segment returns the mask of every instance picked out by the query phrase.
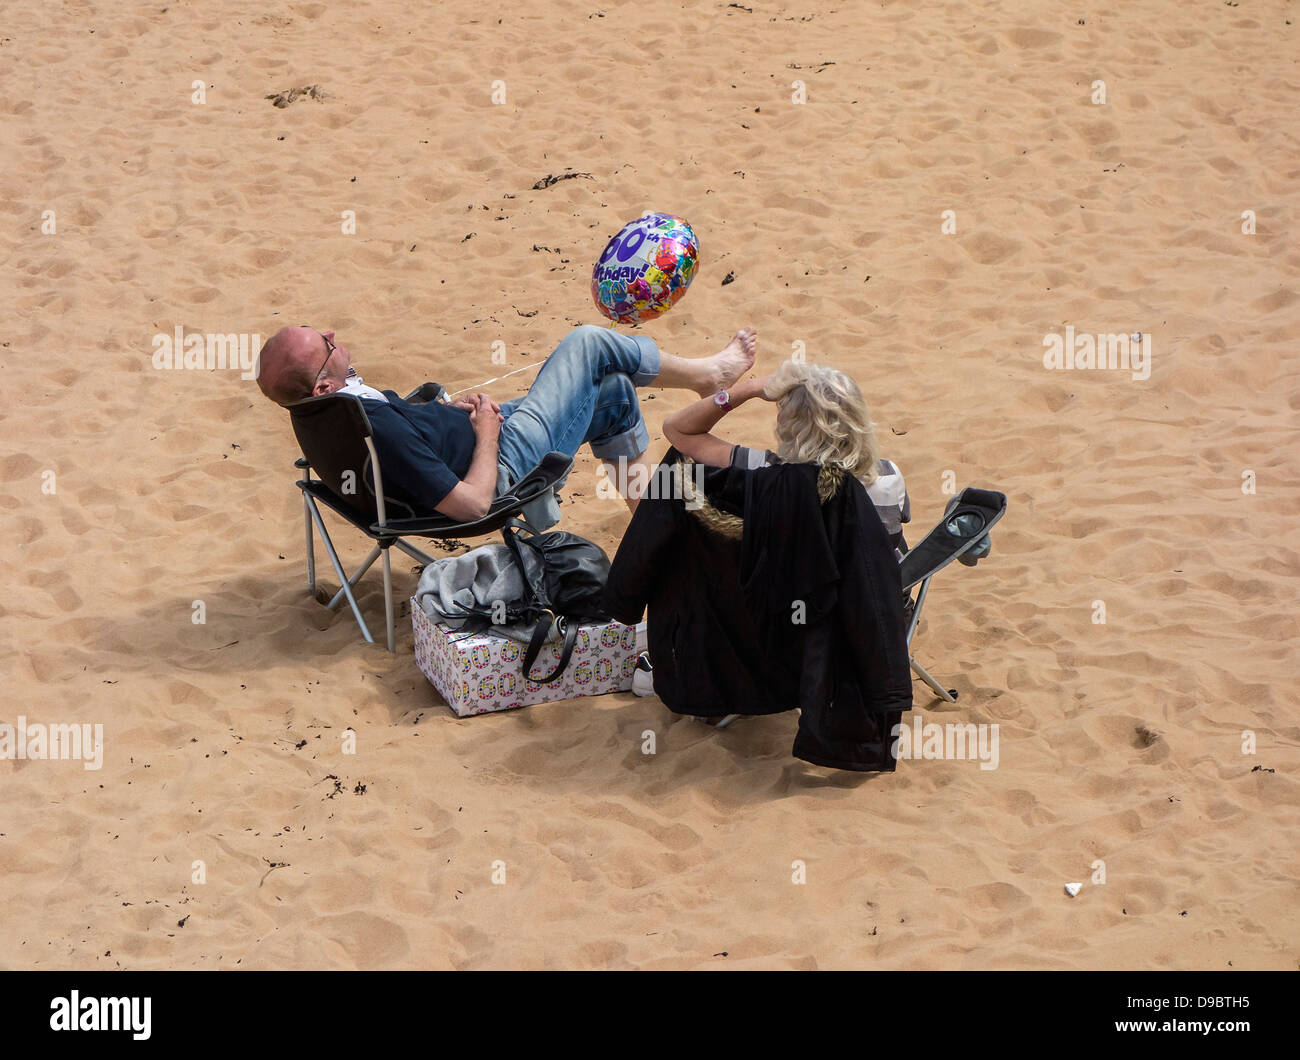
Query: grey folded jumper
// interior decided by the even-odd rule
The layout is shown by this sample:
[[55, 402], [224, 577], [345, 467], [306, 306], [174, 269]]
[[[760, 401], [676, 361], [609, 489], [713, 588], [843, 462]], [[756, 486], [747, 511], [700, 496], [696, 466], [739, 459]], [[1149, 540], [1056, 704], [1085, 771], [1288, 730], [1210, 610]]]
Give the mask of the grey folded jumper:
[[[479, 547], [463, 555], [438, 560], [426, 566], [419, 580], [415, 595], [416, 603], [430, 619], [456, 630], [462, 629], [468, 621], [490, 611], [496, 601], [503, 601], [507, 606], [527, 598], [523, 576], [505, 543]], [[528, 644], [533, 632], [535, 622], [491, 624], [481, 632]], [[530, 575], [536, 584], [544, 584], [543, 560], [535, 549], [526, 548], [521, 550]], [[555, 639], [556, 633], [553, 627], [548, 639]]]

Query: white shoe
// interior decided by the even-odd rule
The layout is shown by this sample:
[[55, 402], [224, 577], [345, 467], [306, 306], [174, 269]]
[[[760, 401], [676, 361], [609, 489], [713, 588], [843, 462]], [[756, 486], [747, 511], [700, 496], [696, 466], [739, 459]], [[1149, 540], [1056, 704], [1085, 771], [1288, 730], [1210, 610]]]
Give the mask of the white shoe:
[[653, 669], [647, 653], [643, 651], [638, 657], [632, 683], [632, 690], [636, 696], [646, 697], [655, 695], [653, 680]]

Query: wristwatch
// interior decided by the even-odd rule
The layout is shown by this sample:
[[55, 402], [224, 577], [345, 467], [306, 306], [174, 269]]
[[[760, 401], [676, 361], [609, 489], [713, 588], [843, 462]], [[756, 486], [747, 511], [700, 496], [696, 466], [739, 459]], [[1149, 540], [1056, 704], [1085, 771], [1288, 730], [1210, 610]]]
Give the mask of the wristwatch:
[[727, 390], [719, 390], [713, 397], [714, 403], [723, 411], [730, 411], [732, 407]]

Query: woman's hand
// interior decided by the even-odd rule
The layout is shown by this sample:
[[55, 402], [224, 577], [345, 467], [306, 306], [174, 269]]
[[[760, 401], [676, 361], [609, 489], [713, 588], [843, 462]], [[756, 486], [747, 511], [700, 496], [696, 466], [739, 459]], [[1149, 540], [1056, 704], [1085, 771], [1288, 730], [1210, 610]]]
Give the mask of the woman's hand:
[[729, 393], [734, 403], [752, 398], [761, 398], [766, 400], [764, 389], [769, 376], [751, 377], [735, 384]]

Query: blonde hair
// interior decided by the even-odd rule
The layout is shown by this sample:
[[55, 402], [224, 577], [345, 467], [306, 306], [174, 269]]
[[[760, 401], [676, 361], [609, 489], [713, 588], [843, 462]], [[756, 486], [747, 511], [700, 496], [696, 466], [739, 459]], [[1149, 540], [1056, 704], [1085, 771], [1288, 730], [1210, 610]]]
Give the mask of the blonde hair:
[[860, 389], [851, 377], [829, 366], [800, 363], [792, 360], [784, 363], [769, 377], [764, 387], [764, 396], [778, 403], [779, 410], [776, 424], [777, 454], [783, 461], [838, 465], [869, 487], [877, 477], [878, 448], [874, 425]]

